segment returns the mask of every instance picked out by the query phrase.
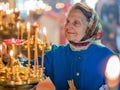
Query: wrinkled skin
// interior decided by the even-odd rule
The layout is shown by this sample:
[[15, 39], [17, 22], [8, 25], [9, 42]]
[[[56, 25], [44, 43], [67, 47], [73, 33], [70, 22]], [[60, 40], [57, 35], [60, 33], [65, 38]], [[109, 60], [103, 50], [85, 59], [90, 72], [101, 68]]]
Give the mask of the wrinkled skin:
[[83, 37], [85, 34], [85, 32], [88, 26], [88, 22], [86, 18], [83, 13], [79, 10], [77, 9], [75, 9], [71, 11], [68, 16], [66, 20], [65, 28], [65, 32], [66, 38], [70, 41], [77, 43], [80, 42], [80, 41]]

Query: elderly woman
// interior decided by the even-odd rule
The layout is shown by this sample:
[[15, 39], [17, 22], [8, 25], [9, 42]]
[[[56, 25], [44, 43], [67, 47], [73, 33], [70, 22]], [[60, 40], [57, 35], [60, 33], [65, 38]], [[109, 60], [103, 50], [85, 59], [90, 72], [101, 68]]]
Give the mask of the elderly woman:
[[[64, 27], [66, 37], [69, 42], [67, 45], [63, 45], [59, 46], [53, 45], [51, 50], [46, 52], [44, 60], [45, 71], [45, 75], [50, 77], [55, 86], [56, 90], [69, 90], [67, 89], [73, 90], [77, 89], [78, 90], [98, 90], [106, 86], [103, 85], [107, 85], [106, 82], [105, 72], [107, 64], [108, 61], [110, 57], [114, 55], [116, 57], [114, 52], [107, 48], [101, 44], [100, 43], [101, 33], [102, 27], [98, 16], [93, 9], [89, 7], [86, 4], [78, 3], [74, 5], [73, 5], [70, 10], [66, 19], [65, 29]], [[41, 59], [41, 57], [40, 56], [39, 59], [39, 63]]]

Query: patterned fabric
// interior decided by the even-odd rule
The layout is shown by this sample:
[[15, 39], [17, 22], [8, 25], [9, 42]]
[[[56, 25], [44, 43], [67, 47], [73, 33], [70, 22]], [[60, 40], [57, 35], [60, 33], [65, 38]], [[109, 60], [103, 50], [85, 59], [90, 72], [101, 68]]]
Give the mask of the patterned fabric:
[[82, 40], [81, 41], [81, 42], [85, 42], [88, 41], [86, 42], [90, 41], [88, 42], [94, 41], [100, 39], [102, 35], [101, 36], [102, 27], [101, 22], [98, 15], [97, 15], [95, 11], [94, 10], [92, 17], [90, 19], [90, 23], [89, 21], [88, 27], [86, 31], [86, 33]]

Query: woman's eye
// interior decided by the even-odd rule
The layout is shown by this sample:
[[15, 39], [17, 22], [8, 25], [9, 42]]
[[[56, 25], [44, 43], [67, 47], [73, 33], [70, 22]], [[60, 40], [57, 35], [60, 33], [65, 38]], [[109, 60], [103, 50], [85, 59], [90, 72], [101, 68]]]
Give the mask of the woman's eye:
[[69, 22], [70, 21], [66, 20], [65, 24], [66, 26]]
[[74, 20], [73, 25], [78, 26], [80, 25], [80, 22], [79, 21], [75, 21]]
[[65, 25], [72, 24], [70, 25], [76, 26], [80, 26], [80, 21], [75, 21], [71, 22], [68, 20], [67, 19]]

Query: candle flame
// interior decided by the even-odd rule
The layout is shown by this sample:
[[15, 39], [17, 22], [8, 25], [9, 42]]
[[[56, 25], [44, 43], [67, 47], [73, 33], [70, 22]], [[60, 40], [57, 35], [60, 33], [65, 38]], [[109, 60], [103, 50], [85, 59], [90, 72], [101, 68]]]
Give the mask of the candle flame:
[[30, 30], [30, 24], [31, 23], [27, 22], [27, 30]]
[[13, 39], [12, 37], [12, 43], [16, 42], [15, 41], [14, 37]]
[[12, 58], [13, 54], [13, 50], [10, 51], [10, 55]]
[[64, 6], [64, 3], [62, 3], [58, 2], [56, 5], [56, 7], [57, 9], [64, 8], [65, 4]]
[[18, 8], [15, 8], [15, 12], [18, 12]]
[[43, 27], [43, 34], [46, 35], [47, 35], [46, 28], [47, 27]]
[[2, 45], [0, 45], [0, 51], [2, 51]]
[[117, 79], [119, 79], [120, 71], [120, 61], [118, 57], [118, 56], [113, 55], [113, 56], [110, 57], [107, 64], [105, 74], [108, 81], [108, 85], [112, 87], [113, 87], [118, 84], [119, 80]]
[[18, 29], [20, 27], [20, 23], [18, 21], [17, 26]]

